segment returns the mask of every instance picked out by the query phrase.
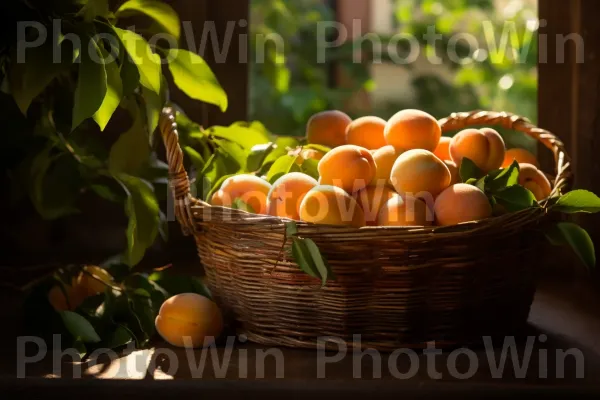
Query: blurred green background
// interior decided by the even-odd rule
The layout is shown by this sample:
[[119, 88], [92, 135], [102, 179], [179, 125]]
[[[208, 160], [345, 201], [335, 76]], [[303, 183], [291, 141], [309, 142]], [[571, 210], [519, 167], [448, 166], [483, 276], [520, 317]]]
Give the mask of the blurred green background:
[[[320, 21], [334, 21], [336, 17], [335, 2], [319, 0], [251, 0], [251, 46], [253, 58], [251, 69], [250, 119], [262, 121], [274, 133], [286, 135], [303, 135], [307, 119], [316, 112], [328, 109], [341, 109], [352, 116], [375, 115], [386, 119], [403, 108], [417, 108], [428, 112], [440, 119], [453, 112], [477, 109], [514, 112], [535, 122], [537, 118], [537, 6], [536, 0], [371, 0], [371, 14], [391, 18], [382, 25], [389, 25], [386, 32], [377, 32], [385, 50], [390, 38], [397, 33], [413, 35], [419, 41], [420, 55], [417, 61], [403, 65], [395, 63], [383, 54], [381, 63], [371, 63], [366, 56], [361, 63], [352, 63], [352, 42], [327, 51], [327, 64], [317, 63], [318, 46], [317, 25]], [[501, 130], [508, 147], [523, 147], [535, 152], [535, 142], [519, 133]], [[435, 54], [442, 59], [441, 65], [428, 60], [434, 51], [423, 36], [430, 26], [443, 38], [436, 43]], [[267, 40], [263, 62], [257, 49], [262, 47], [260, 40], [270, 34], [280, 35], [284, 45], [278, 46]], [[367, 106], [353, 107], [348, 102], [361, 90], [366, 92]], [[340, 88], [336, 83], [334, 68], [342, 69], [350, 84]], [[380, 57], [368, 40], [361, 47], [376, 60]], [[457, 38], [467, 33], [479, 44], [469, 51], [466, 40]], [[447, 55], [454, 42], [460, 61]], [[495, 45], [507, 51], [495, 53]], [[344, 0], [337, 0], [337, 7], [343, 7]]]

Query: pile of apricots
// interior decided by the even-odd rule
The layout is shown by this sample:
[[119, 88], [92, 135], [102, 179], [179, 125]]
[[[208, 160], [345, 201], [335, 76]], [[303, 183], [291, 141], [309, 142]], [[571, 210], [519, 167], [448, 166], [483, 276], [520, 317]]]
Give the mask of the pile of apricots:
[[478, 187], [460, 182], [459, 169], [463, 159], [468, 158], [484, 173], [508, 167], [516, 160], [520, 166], [520, 184], [531, 191], [539, 201], [549, 196], [551, 191], [550, 182], [540, 170], [536, 156], [523, 149], [507, 149], [499, 132], [489, 128], [463, 130], [451, 138], [442, 136], [441, 126], [434, 117], [422, 111], [407, 109], [399, 112], [387, 121], [377, 117], [368, 116], [353, 120], [341, 111], [324, 111], [311, 117], [306, 128], [307, 142], [332, 148], [326, 153], [310, 148], [302, 149], [298, 154], [298, 162], [311, 158], [318, 161], [319, 180], [297, 171], [286, 174], [272, 184], [260, 177], [248, 173], [228, 178], [210, 200], [212, 205], [231, 207], [235, 199], [243, 200], [255, 213], [281, 217], [318, 224], [345, 225], [357, 227], [370, 226], [445, 226], [486, 219], [494, 214], [487, 196]]

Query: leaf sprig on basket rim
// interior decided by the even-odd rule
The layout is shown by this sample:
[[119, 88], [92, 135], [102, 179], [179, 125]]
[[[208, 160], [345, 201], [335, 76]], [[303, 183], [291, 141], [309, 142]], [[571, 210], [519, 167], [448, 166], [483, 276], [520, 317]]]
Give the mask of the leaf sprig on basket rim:
[[315, 278], [321, 280], [321, 287], [325, 286], [328, 280], [335, 280], [336, 278], [326, 259], [321, 253], [316, 243], [311, 239], [298, 236], [298, 229], [297, 225], [293, 220], [286, 223], [286, 240], [292, 240], [291, 254], [294, 259], [302, 271]]

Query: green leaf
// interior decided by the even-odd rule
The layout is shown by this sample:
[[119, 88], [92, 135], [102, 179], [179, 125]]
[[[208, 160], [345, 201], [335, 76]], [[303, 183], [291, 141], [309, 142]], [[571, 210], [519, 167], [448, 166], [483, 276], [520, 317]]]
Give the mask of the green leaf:
[[[25, 63], [18, 63], [17, 57], [13, 57], [8, 76], [9, 80], [10, 92], [22, 113], [26, 115], [32, 101], [40, 95], [57, 76], [66, 71], [72, 64], [73, 52], [72, 45], [67, 41], [57, 45], [51, 40], [46, 40], [41, 46], [28, 48], [25, 51]], [[63, 57], [61, 62], [54, 62], [53, 56], [59, 49]]]
[[576, 254], [582, 261], [589, 270], [596, 266], [596, 258], [594, 245], [588, 233], [578, 225], [570, 222], [560, 222], [545, 234], [551, 244], [558, 246], [567, 245], [571, 247]]
[[145, 39], [132, 31], [120, 29], [115, 27], [114, 30], [118, 36], [128, 55], [137, 67], [140, 77], [140, 84], [155, 94], [160, 96], [162, 84], [161, 60], [159, 56], [153, 52]]
[[206, 166], [206, 162], [202, 157], [199, 152], [198, 152], [193, 148], [189, 146], [184, 146], [183, 149], [184, 153], [189, 157], [192, 163], [192, 164], [198, 171], [202, 171], [205, 167]]
[[158, 271], [153, 273], [147, 278], [152, 281], [155, 282], [166, 290], [169, 296], [172, 296], [183, 293], [196, 293], [201, 295], [210, 299], [212, 298], [210, 292], [201, 279], [187, 275], [180, 275], [166, 271]]
[[316, 180], [318, 180], [320, 176], [319, 174], [318, 167], [319, 161], [312, 159], [307, 159], [305, 160], [304, 160], [301, 166], [301, 171], [306, 174], [310, 176]]
[[107, 34], [114, 38], [115, 41], [119, 48], [119, 62], [120, 66], [119, 71], [122, 87], [122, 96], [126, 97], [132, 94], [137, 89], [140, 84], [140, 73], [136, 64], [128, 52], [120, 36], [116, 31], [113, 25], [99, 21], [97, 21], [96, 26], [99, 31], [105, 34]]
[[574, 190], [560, 197], [552, 208], [553, 211], [556, 211], [569, 214], [576, 213], [595, 213], [600, 212], [600, 198], [595, 194], [591, 192], [583, 190]]
[[144, 86], [141, 87], [142, 97], [145, 105], [144, 109], [146, 120], [146, 128], [149, 134], [150, 142], [152, 141], [153, 135], [159, 123], [160, 114], [166, 103], [167, 99], [166, 90], [167, 86], [164, 82], [162, 83], [159, 95]]
[[232, 203], [232, 208], [256, 214], [256, 211], [253, 209], [254, 208], [239, 198], [235, 198]]
[[316, 267], [321, 277], [322, 282], [322, 286], [325, 286], [327, 280], [330, 275], [331, 271], [325, 260], [322, 256], [318, 247], [315, 242], [311, 239], [303, 239], [308, 250], [311, 256], [313, 263]]
[[60, 314], [64, 324], [67, 329], [76, 340], [78, 339], [85, 343], [99, 343], [101, 340], [96, 331], [90, 322], [82, 316], [72, 311], [61, 311]]
[[502, 170], [496, 171], [488, 176], [486, 187], [489, 191], [493, 193], [518, 184], [520, 171], [519, 167], [519, 163], [515, 161], [511, 166]]
[[494, 194], [494, 197], [498, 204], [502, 205], [508, 212], [516, 212], [533, 207], [538, 206], [536, 199], [532, 192], [519, 185], [515, 185], [504, 189]]
[[459, 172], [462, 182], [466, 182], [465, 183], [471, 179], [479, 179], [483, 174], [481, 170], [477, 167], [473, 161], [465, 157], [462, 161], [460, 166], [460, 170]]
[[299, 138], [294, 137], [290, 136], [281, 136], [276, 138], [275, 143], [277, 147], [287, 151], [287, 149], [293, 149], [297, 148], [300, 144], [300, 142]]
[[[100, 107], [93, 116], [94, 119], [102, 131], [103, 131], [120, 103], [123, 96], [123, 87], [121, 79], [120, 70], [117, 62], [113, 60], [112, 62], [106, 63], [104, 64], [106, 73], [107, 83], [107, 89], [104, 98]], [[104, 50], [102, 51], [105, 61], [108, 53]]]
[[83, 17], [86, 22], [92, 22], [95, 18], [100, 17], [107, 18], [109, 15], [109, 0], [87, 0], [77, 15]]
[[162, 28], [161, 30], [169, 34], [179, 41], [181, 29], [179, 17], [172, 7], [162, 1], [154, 0], [130, 0], [121, 5], [121, 6], [116, 13], [116, 17], [126, 17], [137, 14], [144, 14], [156, 21], [157, 24]]
[[150, 184], [138, 178], [124, 174], [119, 174], [115, 177], [121, 184], [128, 196], [126, 204], [126, 213], [129, 219], [127, 230], [127, 237], [128, 245], [126, 257], [127, 263], [131, 266], [137, 265], [142, 259], [146, 250], [153, 244], [157, 236], [160, 222], [159, 211], [159, 206], [157, 200]]
[[83, 341], [79, 340], [75, 340], [73, 344], [73, 348], [75, 348], [79, 354], [80, 360], [83, 360], [87, 353], [87, 349]]
[[155, 333], [155, 313], [152, 307], [152, 303], [150, 299], [142, 296], [129, 296], [128, 299], [129, 308], [137, 329], [140, 334], [144, 339], [140, 341], [140, 345], [144, 346]]
[[275, 147], [274, 143], [270, 142], [265, 144], [259, 144], [252, 147], [248, 155], [246, 163], [246, 171], [253, 172], [259, 170], [268, 154], [272, 152]]
[[[85, 120], [95, 115], [102, 105], [107, 92], [107, 74], [100, 49], [93, 38], [84, 36], [84, 49], [94, 49], [95, 53], [95, 60], [90, 56], [89, 51], [82, 51], [80, 54], [81, 61], [80, 61], [77, 85], [75, 92], [74, 104], [72, 122], [72, 130], [74, 130]], [[102, 62], [97, 61], [102, 60]]]
[[297, 157], [293, 156], [285, 155], [275, 161], [269, 170], [267, 176], [267, 180], [272, 184], [278, 179], [282, 176], [286, 174], [295, 170], [299, 169], [296, 161]]
[[286, 226], [286, 237], [288, 238], [292, 238], [297, 235], [298, 231], [297, 229], [297, 225], [295, 221], [290, 221], [285, 224]]
[[302, 271], [315, 278], [321, 279], [321, 278], [316, 267], [312, 262], [312, 258], [306, 244], [303, 240], [298, 238], [294, 238], [292, 245], [292, 254], [296, 262]]
[[123, 325], [119, 325], [112, 334], [110, 338], [107, 343], [108, 348], [115, 349], [124, 346], [133, 341], [132, 333]]
[[189, 51], [180, 49], [170, 49], [167, 56], [170, 61], [168, 65], [172, 75], [175, 84], [185, 93], [193, 99], [202, 101], [219, 107], [223, 113], [228, 109], [228, 98], [208, 64], [198, 55]]
[[270, 142], [270, 138], [265, 133], [242, 126], [232, 125], [228, 127], [222, 126], [214, 126], [207, 130], [207, 133], [211, 136], [219, 139], [223, 139], [237, 144], [248, 151], [257, 145], [268, 143]]
[[124, 173], [131, 175], [137, 175], [143, 166], [145, 166], [151, 153], [151, 149], [148, 143], [148, 136], [144, 128], [140, 111], [138, 107], [132, 105], [130, 112], [133, 119], [132, 126], [125, 132], [121, 134], [111, 148], [108, 161], [109, 169], [113, 174]]
[[332, 150], [328, 147], [323, 145], [315, 144], [307, 144], [302, 146], [304, 150], [305, 149], [311, 149], [319, 151], [325, 153], [325, 154]]

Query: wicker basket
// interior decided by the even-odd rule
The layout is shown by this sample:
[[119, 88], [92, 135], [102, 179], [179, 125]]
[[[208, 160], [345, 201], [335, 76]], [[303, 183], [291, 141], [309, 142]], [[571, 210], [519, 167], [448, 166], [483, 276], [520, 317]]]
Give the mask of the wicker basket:
[[[321, 288], [320, 282], [304, 273], [287, 255], [284, 219], [213, 206], [191, 196], [189, 180], [184, 168], [173, 111], [165, 108], [160, 126], [167, 151], [171, 185], [174, 191], [176, 216], [186, 234], [194, 234], [200, 258], [208, 278], [208, 284], [217, 302], [239, 322], [238, 334], [245, 334], [250, 341], [268, 345], [313, 348], [327, 336], [343, 341], [350, 347], [369, 347], [381, 350], [391, 350], [401, 347], [421, 347], [434, 340], [437, 346], [480, 343], [483, 336], [513, 335], [525, 327], [535, 290], [534, 274], [543, 242], [539, 226], [548, 219], [544, 207], [452, 227], [410, 228], [370, 227], [360, 229], [298, 223], [298, 235], [315, 240], [338, 279]], [[475, 111], [467, 113], [457, 113], [440, 121], [444, 131], [452, 131], [471, 126], [500, 126], [522, 132], [538, 140], [555, 153], [557, 176], [552, 180], [555, 192], [565, 188], [570, 177], [569, 161], [562, 142], [550, 132], [537, 128], [521, 117], [505, 113]], [[354, 334], [361, 334], [359, 343]]]

